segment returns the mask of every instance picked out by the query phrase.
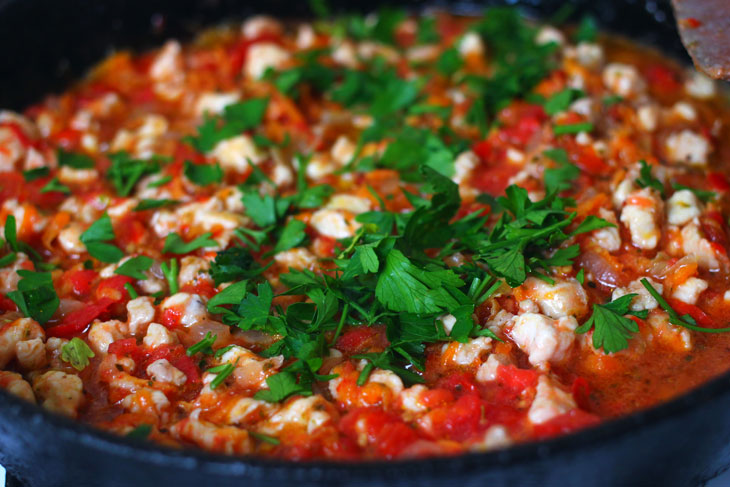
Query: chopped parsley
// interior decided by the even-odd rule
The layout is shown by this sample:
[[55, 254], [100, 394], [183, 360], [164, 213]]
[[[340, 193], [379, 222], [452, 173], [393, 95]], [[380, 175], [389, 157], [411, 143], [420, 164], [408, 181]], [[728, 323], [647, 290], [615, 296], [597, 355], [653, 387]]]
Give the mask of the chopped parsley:
[[166, 199], [155, 200], [151, 199], [143, 199], [137, 204], [133, 210], [136, 212], [159, 208], [178, 204], [180, 202], [178, 200]]
[[568, 108], [573, 101], [585, 95], [583, 91], [573, 88], [567, 88], [549, 97], [544, 104], [545, 112], [549, 115], [555, 115], [568, 109]]
[[118, 262], [124, 256], [124, 252], [120, 248], [108, 242], [116, 239], [110, 218], [106, 212], [97, 220], [81, 235], [80, 240], [86, 247], [89, 254], [93, 257], [103, 262], [110, 263]]
[[202, 353], [206, 355], [213, 355], [212, 345], [216, 342], [217, 336], [208, 331], [203, 339], [193, 345], [186, 350], [186, 355], [190, 357], [198, 353]]
[[85, 154], [68, 152], [60, 148], [57, 151], [57, 155], [58, 165], [70, 167], [74, 169], [92, 169], [95, 167], [95, 163], [93, 159]]
[[628, 348], [628, 342], [639, 329], [637, 323], [625, 315], [631, 315], [646, 319], [647, 312], [630, 312], [630, 306], [633, 299], [638, 294], [627, 294], [615, 300], [605, 304], [594, 304], [592, 316], [582, 325], [576, 329], [576, 333], [585, 333], [593, 329], [592, 343], [595, 349], [603, 348], [605, 353], [614, 353]]
[[212, 233], [207, 232], [188, 242], [185, 242], [179, 234], [174, 232], [167, 235], [162, 251], [163, 253], [167, 253], [180, 255], [189, 253], [201, 248], [218, 246], [218, 243], [212, 239]]
[[71, 192], [70, 188], [60, 182], [57, 177], [50, 179], [47, 184], [42, 187], [40, 191], [41, 193], [54, 192], [60, 192], [66, 194], [70, 194]]
[[61, 358], [63, 361], [68, 362], [71, 366], [80, 371], [84, 369], [89, 365], [90, 361], [89, 359], [95, 357], [95, 353], [93, 351], [85, 341], [77, 337], [73, 337], [68, 343], [64, 344], [61, 350]]
[[177, 259], [172, 259], [168, 262], [163, 262], [160, 266], [164, 276], [168, 284], [169, 291], [170, 295], [176, 294], [179, 290], [178, 276], [179, 270], [179, 265]]
[[106, 176], [112, 183], [118, 195], [125, 197], [129, 195], [139, 180], [145, 176], [156, 173], [160, 171], [161, 163], [167, 161], [167, 158], [156, 156], [149, 159], [134, 159], [126, 150], [108, 155], [111, 165], [106, 174]]
[[589, 132], [593, 131], [594, 127], [593, 123], [587, 122], [582, 122], [578, 123], [566, 124], [553, 125], [553, 132], [556, 136], [568, 134], [576, 134], [582, 132]]
[[663, 198], [665, 195], [665, 188], [663, 183], [652, 175], [652, 166], [648, 164], [642, 159], [640, 162], [640, 177], [635, 180], [636, 184], [643, 188], [649, 187], [654, 189], [661, 194]]
[[191, 162], [186, 160], [184, 163], [184, 173], [185, 177], [195, 184], [201, 186], [205, 186], [221, 182], [223, 178], [223, 170], [219, 164], [194, 164]]
[[127, 276], [137, 280], [146, 280], [147, 276], [143, 273], [149, 269], [155, 261], [151, 258], [146, 256], [137, 256], [129, 259], [120, 265], [114, 272], [115, 274]]
[[50, 272], [35, 272], [21, 269], [16, 272], [21, 278], [17, 285], [17, 289], [8, 293], [7, 296], [17, 305], [19, 310], [26, 316], [35, 319], [39, 324], [44, 324], [52, 317], [59, 305], [60, 301], [54, 289], [52, 277]]
[[48, 176], [50, 173], [50, 169], [47, 167], [40, 167], [24, 171], [23, 172], [23, 177], [26, 182], [31, 182], [44, 177]]
[[237, 136], [248, 130], [252, 130], [260, 125], [268, 106], [269, 97], [254, 98], [226, 106], [221, 116], [215, 116], [205, 115], [203, 124], [198, 127], [196, 136], [190, 136], [183, 138], [201, 153], [208, 153], [221, 141]]

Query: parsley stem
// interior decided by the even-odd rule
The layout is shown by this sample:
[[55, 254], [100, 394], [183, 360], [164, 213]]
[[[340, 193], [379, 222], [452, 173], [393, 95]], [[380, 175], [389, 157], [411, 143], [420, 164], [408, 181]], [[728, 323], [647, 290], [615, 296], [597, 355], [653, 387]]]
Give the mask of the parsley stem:
[[364, 367], [361, 372], [356, 382], [357, 386], [362, 387], [366, 383], [368, 379], [370, 374], [375, 367], [372, 362], [368, 361], [368, 362]]
[[167, 263], [161, 263], [161, 269], [168, 283], [170, 295], [173, 295], [179, 292], [178, 275], [178, 264], [177, 259], [173, 258]]
[[660, 307], [670, 315], [670, 323], [687, 328], [694, 331], [709, 333], [719, 333], [730, 332], [730, 327], [724, 328], [708, 328], [702, 327], [689, 323], [674, 310], [669, 304], [649, 282], [646, 278], [642, 278], [640, 282], [654, 298], [659, 303]]
[[330, 344], [333, 346], [336, 342], [340, 335], [347, 317], [349, 310], [350, 303], [345, 303], [338, 325], [332, 340], [331, 340]]
[[128, 292], [131, 299], [135, 299], [139, 297], [138, 293], [130, 283], [125, 283], [124, 285], [124, 289]]

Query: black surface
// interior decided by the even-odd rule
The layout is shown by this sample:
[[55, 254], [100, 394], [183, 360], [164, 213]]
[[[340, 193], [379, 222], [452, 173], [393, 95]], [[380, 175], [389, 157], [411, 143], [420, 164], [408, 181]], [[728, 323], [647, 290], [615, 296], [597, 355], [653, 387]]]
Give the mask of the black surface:
[[[175, 451], [114, 436], [48, 413], [0, 392], [0, 463], [30, 486], [46, 487], [125, 486], [303, 486], [364, 486], [396, 485], [411, 486], [609, 486], [635, 485], [698, 486], [730, 463], [730, 374], [668, 404], [575, 434], [546, 442], [523, 445], [499, 452], [417, 461], [349, 464], [339, 463], [291, 463], [217, 456], [197, 451]], [[139, 0], [84, 1], [80, 0], [0, 0], [0, 106], [22, 108], [50, 91], [58, 91], [115, 47], [145, 47], [157, 44], [169, 37], [187, 37], [200, 26], [261, 11], [290, 17], [307, 16], [306, 2], [236, 2], [228, 0], [195, 2], [188, 0], [158, 2]], [[608, 29], [625, 34], [680, 57], [684, 56], [666, 2], [598, 0], [576, 2], [574, 19], [589, 11]], [[534, 0], [519, 3], [535, 16], [550, 17], [563, 2]], [[458, 11], [474, 10], [474, 4], [441, 2]], [[348, 8], [373, 9], [373, 2], [347, 2]], [[152, 18], [164, 18], [163, 27], [155, 30]], [[396, 2], [413, 8], [424, 5], [420, 2]]]

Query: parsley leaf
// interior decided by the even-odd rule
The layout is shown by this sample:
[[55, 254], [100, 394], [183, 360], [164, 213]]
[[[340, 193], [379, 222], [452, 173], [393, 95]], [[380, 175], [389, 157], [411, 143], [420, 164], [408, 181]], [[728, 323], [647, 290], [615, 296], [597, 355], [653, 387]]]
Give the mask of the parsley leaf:
[[665, 195], [665, 191], [664, 184], [659, 180], [652, 175], [652, 167], [643, 160], [640, 160], [640, 177], [635, 180], [636, 184], [643, 188], [649, 187], [654, 189], [658, 191], [663, 198]]
[[168, 206], [174, 205], [179, 203], [179, 200], [165, 199], [154, 200], [152, 199], [143, 199], [137, 204], [133, 210], [136, 212]]
[[585, 16], [581, 21], [573, 37], [576, 43], [583, 42], [595, 42], [597, 37], [598, 27], [595, 19], [591, 16]]
[[134, 159], [126, 150], [108, 155], [111, 165], [105, 176], [110, 179], [115, 189], [119, 195], [124, 197], [128, 196], [134, 187], [141, 178], [147, 175], [157, 173], [160, 169], [160, 163], [167, 159], [160, 157], [154, 157], [150, 159]]
[[118, 262], [124, 256], [124, 252], [114, 245], [107, 243], [116, 239], [110, 218], [106, 212], [97, 220], [81, 235], [80, 240], [86, 247], [89, 254], [93, 257], [103, 262], [110, 263]]
[[283, 252], [299, 245], [304, 241], [307, 236], [305, 232], [306, 225], [303, 221], [296, 219], [290, 219], [283, 229], [279, 238], [272, 252], [275, 253]]
[[57, 151], [57, 160], [59, 166], [67, 166], [76, 169], [90, 169], [94, 168], [95, 164], [93, 159], [85, 154], [68, 152], [60, 148]]
[[255, 394], [253, 398], [274, 403], [282, 401], [288, 397], [297, 394], [305, 396], [313, 395], [311, 389], [308, 385], [298, 384], [297, 377], [293, 372], [285, 370], [266, 378], [266, 382], [270, 389], [262, 389]]
[[71, 190], [66, 186], [59, 181], [57, 177], [54, 177], [45, 185], [41, 188], [40, 193], [55, 192], [60, 192], [66, 194], [70, 194]]
[[248, 279], [262, 272], [265, 269], [258, 265], [248, 250], [242, 247], [235, 246], [225, 250], [218, 252], [215, 258], [211, 263], [210, 268], [210, 274], [213, 279], [216, 286], [226, 282], [231, 282], [243, 279]]
[[547, 168], [544, 172], [544, 180], [546, 192], [550, 193], [562, 191], [571, 188], [571, 182], [575, 180], [580, 174], [580, 169], [570, 162], [566, 151], [560, 148], [544, 150], [543, 154], [559, 164], [559, 168]]
[[552, 116], [563, 111], [567, 110], [571, 103], [575, 100], [583, 96], [584, 96], [584, 91], [573, 88], [567, 88], [549, 97], [545, 102], [544, 107], [547, 114]]
[[205, 186], [216, 183], [220, 183], [223, 178], [223, 170], [219, 164], [195, 164], [186, 160], [184, 163], [184, 175], [192, 182], [200, 186]]
[[594, 328], [592, 340], [595, 349], [603, 348], [606, 353], [614, 353], [628, 348], [628, 340], [632, 338], [634, 333], [638, 333], [639, 329], [636, 322], [623, 316], [627, 314], [637, 314], [630, 312], [631, 301], [638, 294], [627, 294], [617, 299], [603, 305], [599, 304], [593, 304], [593, 313], [589, 320], [575, 330], [576, 333], [585, 333]]
[[95, 357], [95, 353], [91, 349], [85, 341], [77, 337], [73, 337], [68, 343], [64, 344], [61, 350], [61, 359], [70, 364], [76, 369], [80, 371], [87, 367], [90, 363], [89, 359]]
[[126, 261], [117, 268], [114, 272], [115, 274], [127, 276], [137, 280], [144, 280], [148, 278], [143, 272], [148, 270], [154, 262], [152, 258], [145, 256], [136, 256]]
[[26, 182], [31, 182], [38, 179], [48, 176], [50, 173], [50, 169], [47, 167], [40, 167], [24, 171], [23, 172], [23, 177]]
[[185, 242], [179, 234], [174, 232], [167, 235], [163, 248], [163, 253], [168, 253], [181, 255], [189, 253], [201, 248], [218, 246], [218, 242], [212, 239], [212, 233], [207, 232], [189, 242]]
[[556, 136], [567, 134], [576, 134], [582, 132], [589, 132], [593, 131], [594, 127], [593, 123], [587, 122], [580, 122], [582, 123], [562, 124], [553, 126], [553, 134]]
[[183, 139], [200, 152], [205, 153], [209, 152], [220, 142], [238, 135], [248, 130], [254, 129], [260, 125], [269, 103], [269, 97], [255, 98], [225, 106], [223, 116], [211, 117], [206, 113], [203, 124], [198, 127], [196, 136], [188, 136]]
[[7, 293], [7, 297], [11, 299], [18, 307], [23, 314], [34, 319], [41, 324], [45, 323], [52, 317], [59, 305], [60, 301], [53, 286], [52, 276], [50, 272], [35, 272], [21, 269], [16, 272], [21, 278], [18, 283], [16, 290]]
[[463, 65], [463, 60], [457, 49], [452, 47], [447, 49], [442, 52], [436, 62], [436, 68], [443, 76], [450, 77], [458, 71]]

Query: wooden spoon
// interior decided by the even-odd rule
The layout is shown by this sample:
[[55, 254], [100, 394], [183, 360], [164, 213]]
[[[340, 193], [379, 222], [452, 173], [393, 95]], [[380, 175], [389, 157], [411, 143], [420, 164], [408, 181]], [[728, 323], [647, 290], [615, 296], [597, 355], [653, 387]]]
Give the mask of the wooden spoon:
[[697, 68], [712, 77], [718, 79], [730, 80], [730, 0], [672, 0], [682, 42], [691, 56]]

